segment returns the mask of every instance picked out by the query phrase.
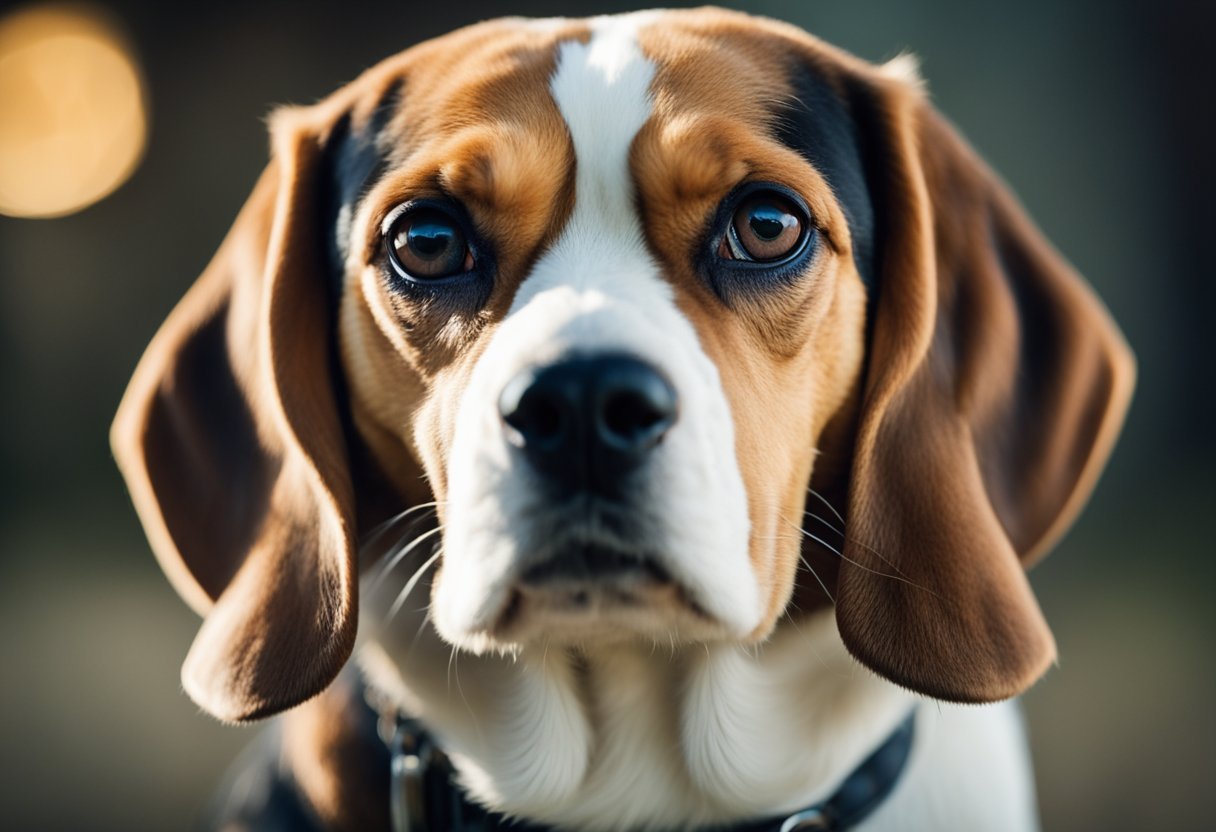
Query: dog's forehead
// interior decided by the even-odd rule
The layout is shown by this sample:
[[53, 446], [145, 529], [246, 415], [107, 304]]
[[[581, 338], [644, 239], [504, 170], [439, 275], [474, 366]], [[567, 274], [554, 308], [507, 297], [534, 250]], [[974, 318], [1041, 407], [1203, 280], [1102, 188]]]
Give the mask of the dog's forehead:
[[[639, 58], [655, 65], [654, 95], [657, 103], [678, 104], [680, 109], [711, 107], [722, 113], [754, 121], [765, 120], [796, 94], [794, 52], [817, 45], [806, 34], [774, 22], [720, 10], [687, 11], [649, 11], [581, 19], [540, 19], [506, 18], [467, 27], [423, 43], [385, 61], [356, 82], [349, 91], [355, 123], [367, 121], [383, 99], [384, 88], [404, 81], [410, 92], [402, 101], [404, 111], [388, 127], [400, 140], [420, 131], [430, 133], [456, 128], [470, 118], [517, 119], [538, 95], [548, 94], [548, 80], [556, 70], [564, 46], [572, 41], [587, 43], [599, 35], [617, 46], [597, 51], [597, 61], [624, 63], [631, 56], [619, 49], [631, 41]], [[820, 56], [830, 61], [831, 49]]]
[[[330, 139], [334, 185], [331, 203], [340, 248], [345, 245], [343, 224], [380, 175], [425, 158], [436, 170], [435, 177], [455, 195], [492, 200], [501, 213], [523, 215], [560, 168], [571, 185], [578, 165], [595, 161], [577, 158], [572, 120], [609, 126], [589, 147], [600, 150], [611, 135], [629, 151], [649, 124], [649, 138], [658, 143], [677, 135], [687, 146], [678, 151], [691, 159], [683, 167], [714, 189], [755, 162], [733, 137], [745, 133], [787, 147], [813, 166], [830, 186], [847, 219], [859, 272], [871, 284], [874, 213], [870, 204], [858, 130], [842, 97], [843, 68], [837, 65], [837, 53], [783, 24], [720, 10], [642, 12], [586, 19], [503, 19], [467, 28], [421, 44], [380, 65], [344, 91], [345, 106]], [[618, 81], [644, 73], [644, 86], [627, 102]], [[640, 122], [624, 132], [612, 107], [639, 112]], [[619, 185], [629, 193], [638, 191], [634, 168]], [[697, 188], [687, 177], [676, 188]]]

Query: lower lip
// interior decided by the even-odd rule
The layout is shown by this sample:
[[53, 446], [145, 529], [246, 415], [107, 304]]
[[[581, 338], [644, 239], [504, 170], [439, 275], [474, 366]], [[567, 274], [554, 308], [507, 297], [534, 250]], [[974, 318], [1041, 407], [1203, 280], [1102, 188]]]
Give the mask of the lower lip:
[[520, 578], [525, 585], [540, 587], [551, 583], [578, 582], [591, 584], [647, 582], [657, 584], [672, 583], [672, 578], [653, 556], [628, 552], [596, 544], [576, 544], [559, 549], [557, 554], [527, 569]]

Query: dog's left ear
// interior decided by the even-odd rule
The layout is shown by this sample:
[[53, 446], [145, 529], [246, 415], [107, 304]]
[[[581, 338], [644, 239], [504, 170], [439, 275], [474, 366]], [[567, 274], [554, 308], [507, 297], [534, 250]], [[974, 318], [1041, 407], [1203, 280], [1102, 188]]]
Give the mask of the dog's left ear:
[[1002, 183], [933, 109], [916, 86], [881, 74], [853, 79], [850, 98], [868, 159], [868, 178], [877, 209], [880, 275], [851, 477], [847, 534], [837, 587], [837, 619], [843, 639], [856, 658], [898, 684], [946, 701], [986, 702], [1017, 695], [1032, 684], [1055, 658], [1055, 644], [1023, 571], [1057, 539], [1085, 501], [1112, 447], [1132, 391], [1135, 362], [1102, 303], [1035, 229]]
[[153, 549], [177, 591], [205, 618], [181, 673], [186, 692], [205, 710], [224, 720], [251, 720], [291, 707], [325, 688], [348, 658], [355, 640], [357, 579], [352, 545], [353, 497], [345, 440], [334, 396], [332, 289], [326, 278], [325, 230], [318, 227], [320, 170], [324, 154], [318, 131], [287, 110], [274, 120], [272, 159], [213, 261], [166, 321], [141, 360], [112, 429], [112, 445]]

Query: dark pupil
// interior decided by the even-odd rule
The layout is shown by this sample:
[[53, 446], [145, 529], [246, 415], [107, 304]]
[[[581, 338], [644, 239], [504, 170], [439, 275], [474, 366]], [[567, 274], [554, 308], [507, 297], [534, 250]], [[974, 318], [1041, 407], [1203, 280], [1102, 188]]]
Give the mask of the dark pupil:
[[455, 243], [456, 231], [452, 226], [439, 221], [429, 220], [423, 220], [412, 224], [407, 234], [407, 243], [412, 252], [422, 259], [427, 260], [437, 259], [447, 253]]
[[749, 222], [750, 229], [762, 240], [769, 241], [777, 239], [783, 232], [791, 215], [772, 205], [761, 205], [753, 209]]

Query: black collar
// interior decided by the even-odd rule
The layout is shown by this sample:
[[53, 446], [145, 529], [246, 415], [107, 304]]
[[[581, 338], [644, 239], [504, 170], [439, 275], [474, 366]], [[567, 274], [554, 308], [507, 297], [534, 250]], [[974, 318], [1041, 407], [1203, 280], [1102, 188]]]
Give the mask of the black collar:
[[[452, 768], [431, 737], [417, 722], [400, 718], [383, 702], [377, 709], [368, 702], [371, 693], [353, 670], [340, 677], [330, 692], [335, 702], [331, 717], [346, 721], [350, 742], [346, 762], [356, 770], [367, 799], [386, 801], [391, 812], [357, 812], [359, 828], [388, 827], [397, 832], [556, 832], [539, 826], [513, 822], [470, 803], [456, 784]], [[296, 832], [322, 832], [324, 825], [313, 810], [284, 755], [278, 725], [274, 724], [236, 761], [210, 803], [201, 829], [290, 829]], [[865, 820], [890, 794], [906, 766], [913, 739], [914, 711], [852, 772], [830, 798], [798, 811], [716, 828], [715, 832], [804, 832], [808, 830], [848, 830]]]
[[[391, 779], [390, 802], [394, 832], [556, 832], [550, 828], [514, 821], [469, 802], [454, 781], [453, 767], [429, 734], [417, 721], [400, 716], [382, 720], [381, 736], [388, 742], [391, 758]], [[848, 830], [869, 816], [890, 795], [909, 758], [914, 731], [915, 710], [874, 751], [858, 765], [830, 798], [795, 812], [716, 828], [714, 832], [803, 832], [807, 830]]]

